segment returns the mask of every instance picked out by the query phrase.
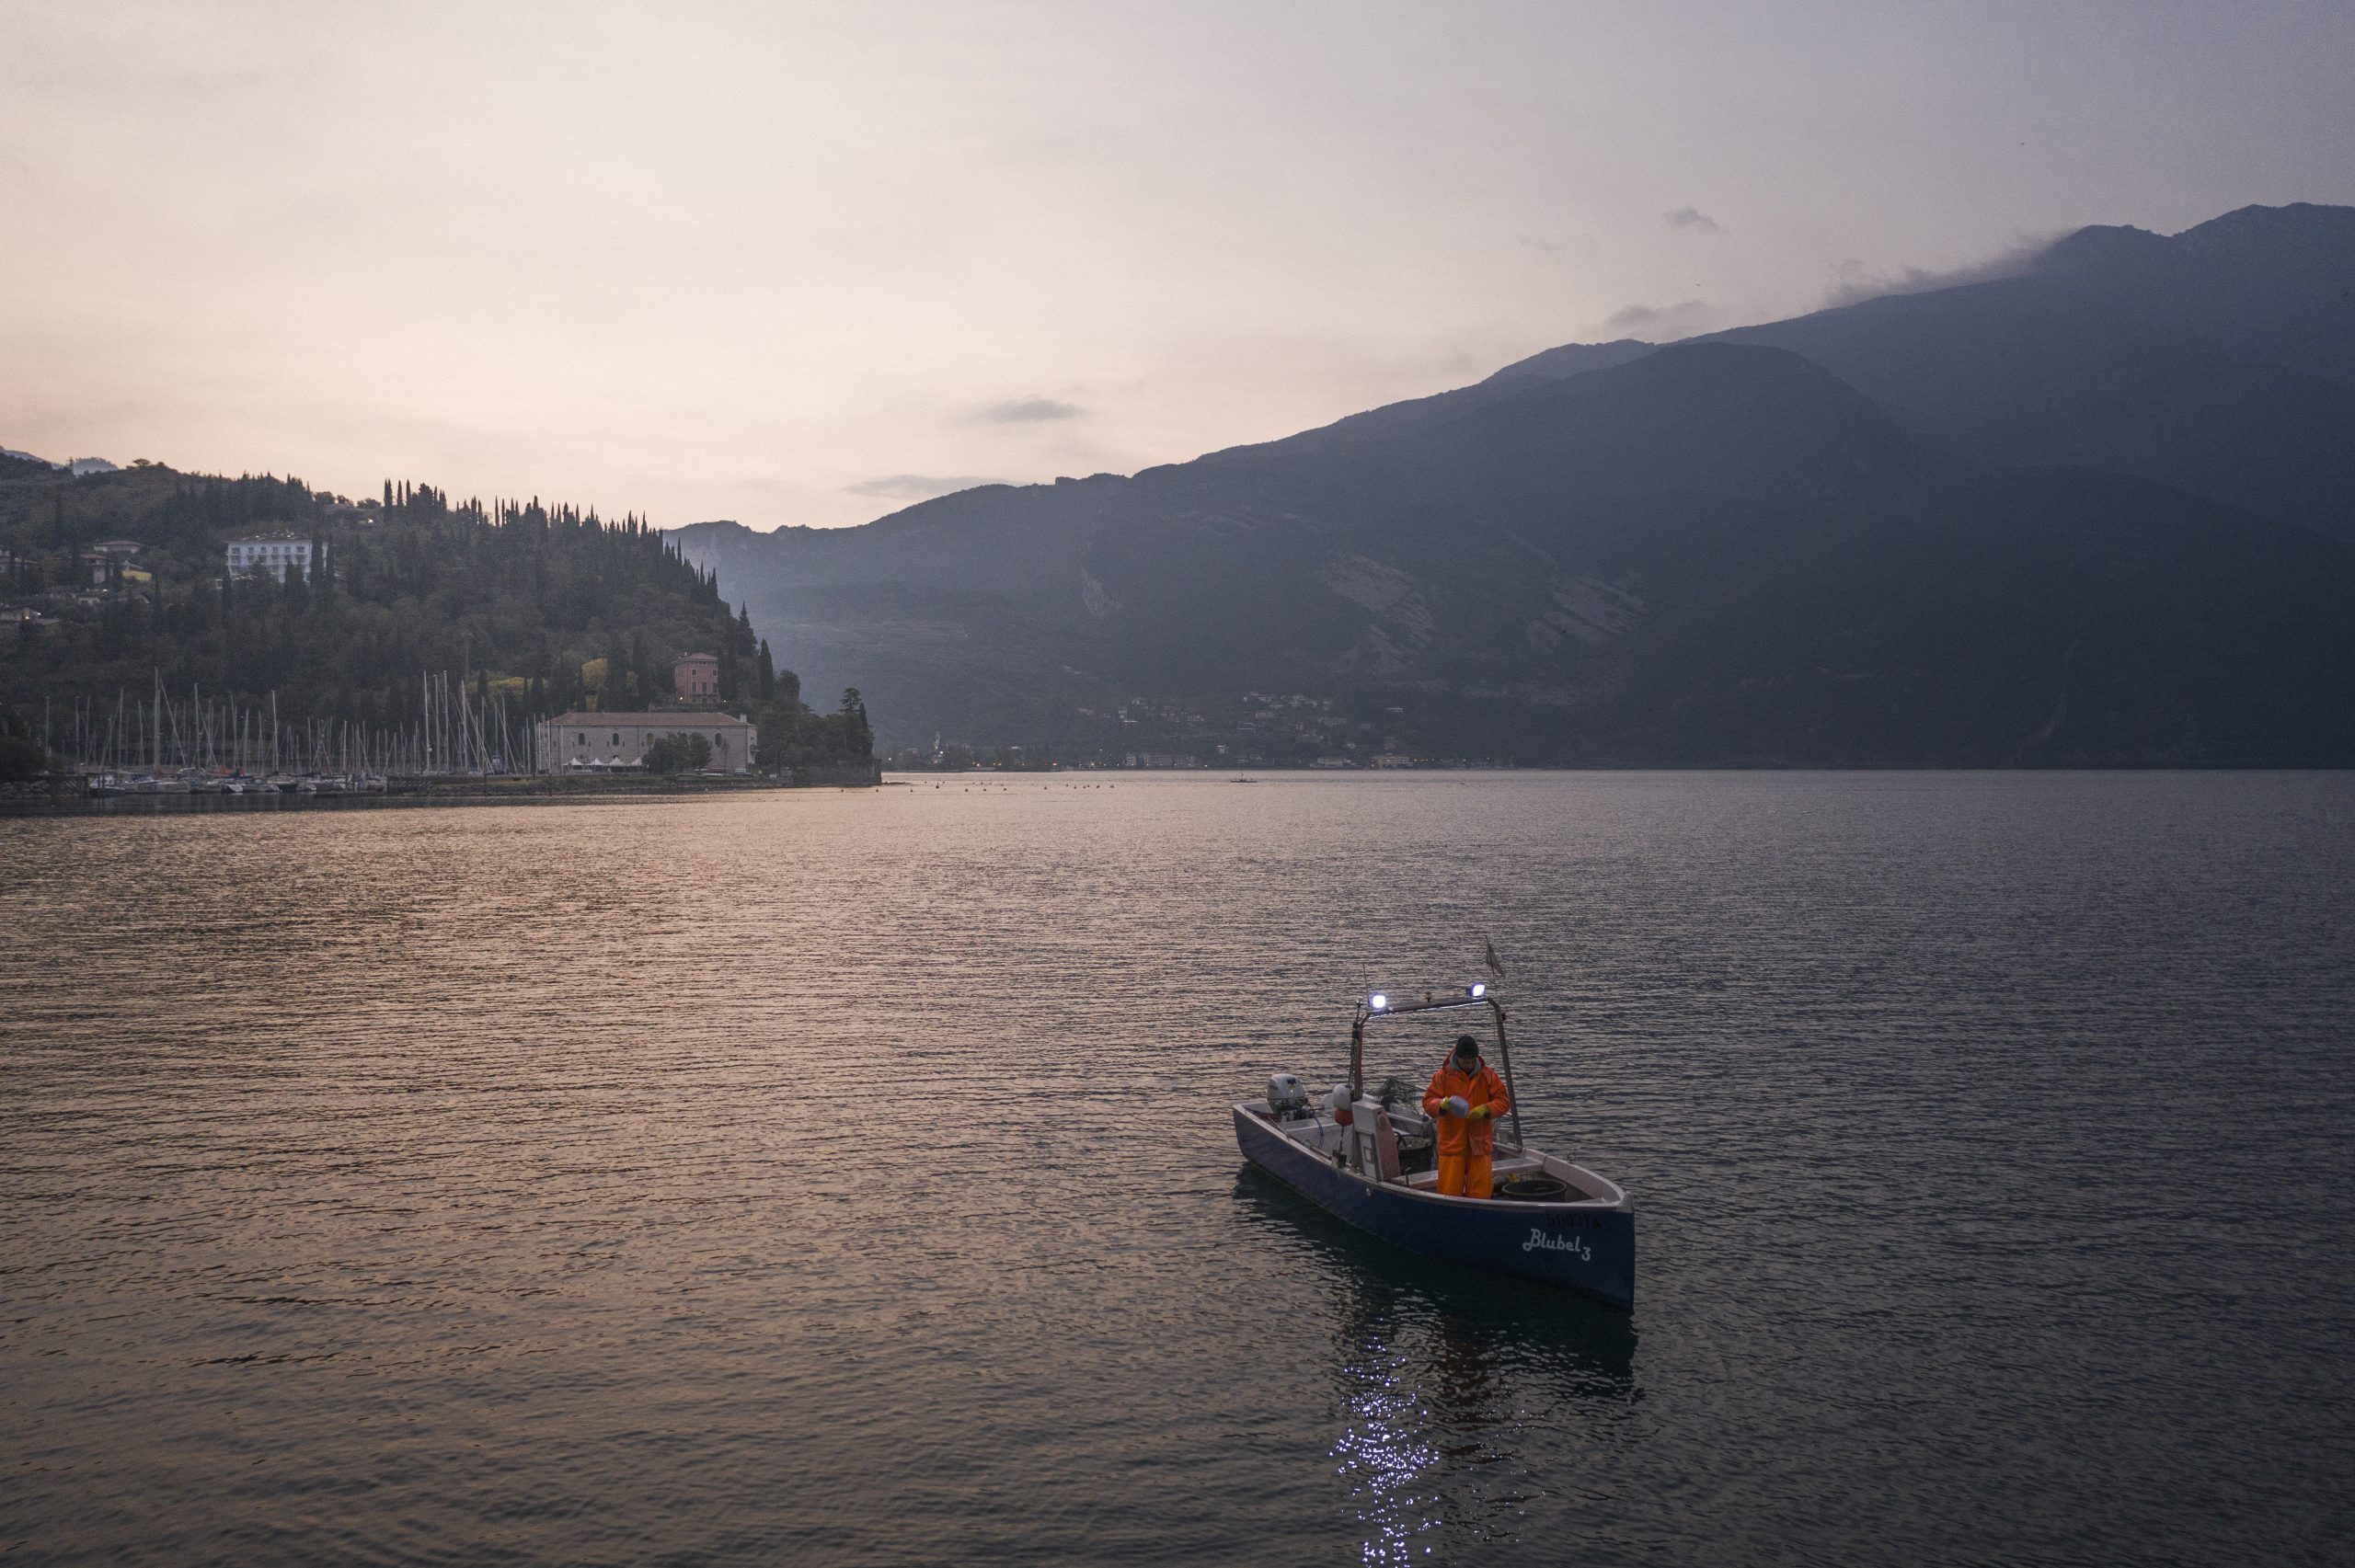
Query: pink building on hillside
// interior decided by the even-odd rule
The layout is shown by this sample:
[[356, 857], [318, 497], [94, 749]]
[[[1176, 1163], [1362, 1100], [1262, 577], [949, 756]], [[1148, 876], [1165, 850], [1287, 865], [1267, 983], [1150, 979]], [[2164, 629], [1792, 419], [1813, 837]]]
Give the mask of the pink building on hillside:
[[681, 702], [692, 704], [715, 704], [719, 701], [718, 687], [718, 659], [712, 654], [690, 653], [681, 656], [674, 665], [673, 675], [674, 690]]

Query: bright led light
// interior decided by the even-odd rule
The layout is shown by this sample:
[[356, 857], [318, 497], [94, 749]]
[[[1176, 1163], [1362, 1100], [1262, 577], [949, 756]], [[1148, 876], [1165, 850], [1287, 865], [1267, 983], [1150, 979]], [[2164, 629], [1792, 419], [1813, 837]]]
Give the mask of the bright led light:
[[1387, 1004], [1387, 998], [1385, 993], [1374, 993], [1368, 999], [1371, 1011], [1380, 1011], [1385, 1008]]
[[1487, 989], [1484, 983], [1475, 983], [1469, 987], [1469, 995], [1476, 1000], [1484, 997]]

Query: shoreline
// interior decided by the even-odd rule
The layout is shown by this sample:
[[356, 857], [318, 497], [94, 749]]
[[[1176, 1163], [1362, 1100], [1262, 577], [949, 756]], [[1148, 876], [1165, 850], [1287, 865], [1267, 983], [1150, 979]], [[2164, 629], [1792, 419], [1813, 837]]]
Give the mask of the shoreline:
[[417, 807], [578, 804], [828, 789], [879, 788], [880, 778], [829, 775], [806, 779], [743, 778], [624, 780], [557, 776], [421, 780], [393, 790], [344, 794], [171, 792], [96, 795], [84, 789], [54, 786], [81, 783], [75, 780], [0, 787], [0, 817], [101, 817], [364, 809]]

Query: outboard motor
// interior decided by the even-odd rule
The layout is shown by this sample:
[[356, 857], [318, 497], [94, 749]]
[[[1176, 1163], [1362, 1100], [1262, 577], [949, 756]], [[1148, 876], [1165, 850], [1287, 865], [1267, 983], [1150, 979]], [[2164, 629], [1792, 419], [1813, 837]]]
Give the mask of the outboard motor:
[[1291, 1073], [1276, 1073], [1268, 1082], [1267, 1101], [1270, 1110], [1280, 1120], [1307, 1115], [1309, 1103], [1308, 1092], [1299, 1077]]

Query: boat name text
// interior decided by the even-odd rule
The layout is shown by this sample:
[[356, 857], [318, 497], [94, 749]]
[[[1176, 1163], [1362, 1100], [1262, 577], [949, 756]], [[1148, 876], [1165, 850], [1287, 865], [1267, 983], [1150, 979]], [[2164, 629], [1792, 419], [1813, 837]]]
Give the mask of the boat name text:
[[1541, 1228], [1533, 1228], [1522, 1249], [1525, 1253], [1540, 1250], [1561, 1252], [1574, 1254], [1582, 1262], [1591, 1262], [1591, 1252], [1584, 1240], [1575, 1237], [1557, 1237], [1550, 1235]]

